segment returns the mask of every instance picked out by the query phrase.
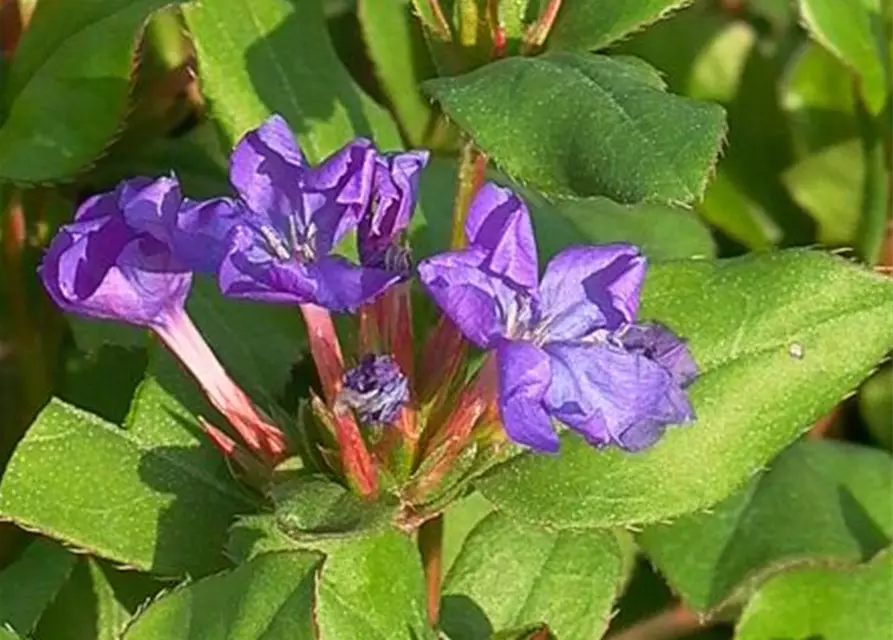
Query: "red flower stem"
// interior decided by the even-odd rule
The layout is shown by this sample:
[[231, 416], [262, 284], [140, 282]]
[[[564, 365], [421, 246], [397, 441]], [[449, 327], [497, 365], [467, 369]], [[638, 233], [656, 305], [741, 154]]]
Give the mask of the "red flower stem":
[[310, 351], [316, 365], [326, 404], [331, 407], [334, 403], [341, 386], [341, 379], [344, 372], [344, 362], [334, 325], [330, 314], [326, 309], [312, 304], [305, 304], [299, 306], [307, 326]]
[[340, 448], [342, 469], [349, 485], [362, 497], [372, 499], [376, 497], [378, 492], [378, 480], [376, 467], [360, 431], [359, 426], [351, 413], [336, 409], [334, 415], [334, 422], [335, 436]]
[[288, 448], [283, 433], [261, 417], [250, 399], [229, 376], [199, 331], [183, 309], [168, 312], [164, 322], [152, 327], [156, 334], [168, 348], [183, 364], [202, 388], [211, 404], [227, 419], [250, 449], [271, 463], [279, 460]]
[[506, 56], [507, 41], [506, 32], [500, 22], [499, 9], [499, 0], [488, 0], [487, 4], [488, 20], [490, 24], [491, 30], [492, 49], [491, 56], [494, 59], [500, 59]]
[[457, 188], [452, 220], [452, 227], [450, 249], [463, 249], [466, 243], [465, 230], [465, 223], [472, 200], [483, 183], [487, 160], [486, 156], [477, 149], [473, 142], [469, 140], [464, 146], [462, 151], [458, 173]]
[[422, 523], [418, 530], [417, 543], [423, 565], [426, 587], [427, 609], [429, 623], [432, 627], [436, 627], [439, 617], [439, 611], [441, 595], [443, 540], [443, 532], [444, 526], [442, 513]]
[[522, 42], [521, 51], [522, 55], [529, 55], [535, 52], [544, 45], [553, 27], [562, 4], [562, 0], [549, 0], [537, 21], [529, 28], [525, 34]]
[[616, 635], [612, 636], [612, 640], [671, 640], [688, 636], [707, 627], [711, 624], [703, 621], [697, 615], [682, 604], [677, 604], [647, 619]]

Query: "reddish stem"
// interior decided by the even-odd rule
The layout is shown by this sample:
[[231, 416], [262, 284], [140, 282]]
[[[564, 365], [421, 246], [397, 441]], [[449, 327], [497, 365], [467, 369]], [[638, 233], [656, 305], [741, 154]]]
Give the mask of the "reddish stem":
[[499, 12], [499, 0], [488, 0], [487, 6], [488, 18], [491, 28], [491, 35], [493, 46], [491, 57], [494, 59], [500, 59], [506, 56], [507, 42], [506, 32], [500, 21]]
[[417, 542], [422, 559], [426, 583], [427, 609], [429, 624], [436, 628], [439, 617], [439, 611], [441, 595], [442, 567], [443, 535], [443, 515], [438, 515], [426, 521], [419, 527]]
[[330, 314], [326, 309], [312, 304], [303, 304], [300, 308], [307, 325], [310, 350], [316, 366], [322, 388], [324, 398], [328, 406], [333, 406], [341, 385], [341, 381], [344, 371], [344, 362], [334, 325]]
[[678, 604], [645, 620], [622, 632], [612, 637], [612, 640], [671, 640], [692, 634], [707, 627], [710, 623], [702, 621], [696, 614], [682, 604]]
[[562, 0], [549, 0], [538, 19], [526, 32], [523, 40], [521, 49], [522, 55], [529, 55], [534, 53], [544, 45], [553, 27], [562, 4]]
[[378, 480], [376, 466], [363, 438], [358, 425], [353, 415], [349, 412], [336, 409], [334, 415], [334, 422], [335, 436], [339, 445], [342, 468], [347, 481], [357, 493], [366, 498], [375, 498], [378, 492]]

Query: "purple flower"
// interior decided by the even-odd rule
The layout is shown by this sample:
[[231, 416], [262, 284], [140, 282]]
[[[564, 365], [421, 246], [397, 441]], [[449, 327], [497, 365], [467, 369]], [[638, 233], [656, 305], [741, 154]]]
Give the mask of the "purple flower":
[[121, 183], [114, 192], [92, 196], [80, 206], [72, 223], [62, 227], [51, 243], [39, 269], [40, 276], [50, 296], [63, 311], [101, 319], [117, 320], [143, 326], [157, 326], [165, 324], [172, 313], [182, 310], [191, 285], [192, 274], [173, 255], [168, 245], [151, 234], [128, 225], [128, 217], [162, 217], [162, 210], [179, 208], [180, 196], [174, 180], [165, 177], [154, 182], [143, 177]]
[[411, 269], [410, 251], [399, 244], [399, 240], [409, 225], [415, 206], [420, 175], [430, 156], [427, 151], [413, 151], [405, 153], [379, 155], [375, 159], [374, 180], [371, 210], [360, 219], [358, 230], [358, 249], [361, 266], [400, 273], [407, 278]]
[[[91, 197], [80, 206], [72, 223], [62, 227], [51, 243], [39, 268], [39, 274], [49, 295], [63, 311], [94, 318], [119, 321], [151, 328], [164, 343], [195, 377], [216, 409], [226, 416], [251, 450], [271, 464], [285, 455], [286, 443], [283, 434], [260, 415], [244, 392], [232, 381], [185, 311], [185, 302], [191, 286], [192, 274], [170, 245], [173, 231], [168, 222], [176, 218], [182, 204], [179, 187], [173, 178], [137, 178], [122, 183], [112, 192]], [[212, 432], [218, 445], [223, 442]]]
[[635, 324], [646, 263], [635, 247], [624, 244], [570, 247], [551, 259], [540, 280], [532, 226], [524, 203], [509, 191], [489, 184], [484, 186], [472, 204], [465, 230], [470, 248], [429, 258], [419, 265], [419, 277], [440, 308], [475, 346], [495, 352], [499, 377], [499, 409], [506, 432], [513, 441], [543, 452], [556, 452], [560, 443], [552, 425], [553, 418], [576, 431], [595, 446], [613, 445], [632, 452], [653, 445], [668, 425], [693, 421], [693, 410], [683, 388], [692, 381], [697, 371], [686, 346], [662, 326]]
[[354, 229], [369, 207], [372, 196], [376, 165], [376, 152], [370, 141], [359, 139], [351, 142], [317, 167], [310, 167], [297, 147], [286, 122], [280, 116], [272, 116], [258, 129], [248, 133], [232, 153], [230, 178], [240, 198], [235, 206], [239, 220], [229, 234], [227, 251], [219, 270], [219, 285], [226, 295], [277, 303], [314, 304], [333, 311], [352, 311], [376, 297], [402, 276], [389, 270], [362, 268], [332, 253], [345, 234]]
[[409, 389], [408, 380], [392, 357], [387, 355], [378, 355], [366, 354], [356, 367], [346, 372], [342, 379], [343, 386], [338, 399], [339, 403], [354, 410], [362, 423], [369, 425], [383, 425], [392, 424], [397, 418], [402, 408], [409, 399]]

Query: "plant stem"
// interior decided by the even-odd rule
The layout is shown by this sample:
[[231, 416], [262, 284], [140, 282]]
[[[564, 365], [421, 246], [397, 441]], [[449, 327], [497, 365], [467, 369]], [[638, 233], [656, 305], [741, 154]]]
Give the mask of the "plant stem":
[[470, 204], [483, 182], [487, 159], [475, 146], [470, 140], [463, 146], [458, 173], [456, 198], [454, 205], [450, 248], [459, 250], [465, 246], [465, 224]]
[[863, 186], [861, 208], [856, 240], [856, 244], [859, 255], [867, 264], [873, 265], [878, 262], [887, 229], [888, 222], [893, 215], [893, 180], [884, 147], [885, 139], [881, 117], [872, 116], [867, 110], [861, 100], [857, 99], [857, 119], [859, 126], [865, 164], [865, 173]]
[[689, 635], [710, 626], [709, 622], [702, 621], [697, 615], [682, 604], [677, 604], [611, 637], [611, 640], [671, 640]]
[[422, 523], [419, 528], [417, 542], [422, 559], [426, 583], [428, 621], [432, 627], [436, 627], [439, 617], [443, 540], [443, 516], [440, 514]]
[[551, 31], [562, 4], [562, 0], [549, 0], [538, 19], [526, 32], [524, 36], [521, 48], [522, 55], [529, 55], [534, 53], [544, 45]]

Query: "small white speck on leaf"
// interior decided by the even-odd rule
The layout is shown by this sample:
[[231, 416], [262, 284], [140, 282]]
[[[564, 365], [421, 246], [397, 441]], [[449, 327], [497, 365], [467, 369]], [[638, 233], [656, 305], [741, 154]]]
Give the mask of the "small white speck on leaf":
[[793, 358], [800, 360], [804, 358], [804, 350], [802, 345], [798, 343], [792, 343], [789, 347], [789, 355]]

